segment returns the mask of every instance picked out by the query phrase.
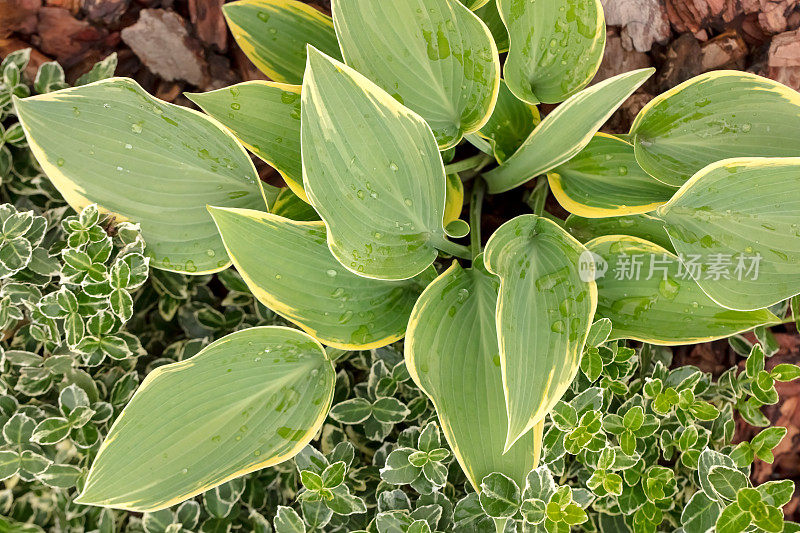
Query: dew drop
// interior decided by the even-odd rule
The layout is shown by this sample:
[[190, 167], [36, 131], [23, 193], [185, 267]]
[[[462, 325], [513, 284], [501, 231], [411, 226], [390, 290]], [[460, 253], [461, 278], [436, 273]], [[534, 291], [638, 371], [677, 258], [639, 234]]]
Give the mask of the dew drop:
[[138, 134], [142, 132], [143, 128], [141, 123], [135, 123], [131, 125], [131, 129], [134, 133]]
[[58, 158], [56, 162], [57, 166], [61, 167], [62, 166], [64, 165], [65, 161], [63, 158]]
[[336, 270], [332, 269], [330, 269], [326, 272], [329, 277], [335, 277], [337, 274]]

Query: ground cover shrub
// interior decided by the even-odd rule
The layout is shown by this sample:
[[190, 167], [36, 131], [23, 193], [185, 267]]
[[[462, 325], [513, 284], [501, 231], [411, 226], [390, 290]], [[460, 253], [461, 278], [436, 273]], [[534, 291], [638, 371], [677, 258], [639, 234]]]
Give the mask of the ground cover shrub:
[[[58, 493], [61, 524], [108, 528], [120, 517], [128, 530], [499, 531], [795, 531], [781, 511], [795, 491], [790, 479], [752, 486], [748, 473], [755, 458], [769, 462], [786, 429], [766, 428], [749, 441], [732, 445], [734, 413], [756, 426], [770, 425], [758, 408], [778, 401], [775, 382], [798, 378], [799, 367], [764, 363], [776, 350], [768, 328], [793, 322], [800, 290], [799, 174], [800, 96], [785, 86], [749, 73], [722, 71], [701, 75], [657, 97], [642, 110], [628, 133], [597, 133], [616, 108], [652, 74], [652, 68], [625, 73], [588, 87], [602, 56], [606, 30], [600, 2], [533, 3], [516, 1], [405, 0], [391, 3], [334, 0], [333, 20], [298, 2], [244, 0], [225, 5], [225, 17], [245, 53], [272, 79], [189, 96], [206, 114], [156, 100], [128, 78], [106, 79], [28, 97], [11, 65], [3, 75], [30, 150], [57, 192], [80, 214], [64, 220], [63, 266], [44, 251], [25, 214], [10, 206], [4, 229], [5, 268], [49, 263], [64, 283], [36, 306], [9, 316], [51, 333], [23, 357], [6, 356], [7, 365], [44, 368], [58, 360], [61, 342], [88, 367], [119, 359], [126, 393], [105, 409], [106, 438], [85, 440], [92, 403], [75, 400], [82, 386], [64, 387], [32, 428], [33, 410], [9, 402], [5, 457], [10, 483], [47, 477], [46, 453], [30, 446], [65, 428], [75, 447], [84, 447], [70, 486]], [[670, 368], [670, 346], [727, 338], [747, 357], [746, 370], [731, 369], [716, 379], [692, 367]], [[486, 240], [480, 231], [485, 197], [511, 191], [533, 211], [507, 220]], [[287, 186], [281, 190], [260, 181], [246, 148], [281, 172]], [[48, 523], [30, 510], [9, 503], [14, 522]], [[550, 192], [571, 215], [565, 220], [543, 209]], [[750, 345], [736, 335], [754, 329], [759, 343]], [[537, 104], [560, 104], [541, 119]], [[112, 226], [98, 226], [101, 211], [113, 217]], [[140, 366], [136, 356], [161, 352]], [[7, 139], [24, 147], [13, 127]], [[125, 320], [137, 335], [119, 330]]]

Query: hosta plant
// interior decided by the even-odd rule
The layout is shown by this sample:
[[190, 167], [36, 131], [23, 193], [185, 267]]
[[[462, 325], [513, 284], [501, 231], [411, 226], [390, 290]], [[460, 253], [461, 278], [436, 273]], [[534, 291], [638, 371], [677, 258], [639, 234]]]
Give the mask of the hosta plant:
[[[76, 502], [137, 511], [156, 512], [219, 485], [231, 490], [241, 475], [294, 458], [316, 436], [328, 416], [336, 390], [337, 360], [349, 351], [376, 349], [404, 338], [404, 367], [394, 366], [348, 405], [337, 404], [330, 417], [344, 424], [363, 424], [367, 435], [381, 439], [412, 411], [407, 404], [377, 391], [410, 377], [435, 406], [439, 425], [425, 425], [387, 456], [381, 473], [385, 482], [408, 485], [421, 494], [439, 494], [450, 452], [476, 493], [462, 508], [482, 509], [499, 529], [522, 526], [556, 532], [583, 522], [589, 494], [554, 487], [539, 463], [563, 437], [592, 475], [587, 485], [611, 516], [626, 516], [626, 524], [653, 529], [678, 484], [665, 466], [637, 472], [627, 481], [636, 500], [625, 502], [621, 473], [640, 461], [658, 418], [674, 414], [677, 434], [695, 420], [714, 421], [717, 409], [646, 364], [641, 395], [604, 418], [611, 403], [565, 407], [563, 400], [580, 367], [592, 382], [603, 376], [607, 391], [625, 390], [626, 339], [653, 345], [678, 345], [722, 338], [783, 321], [789, 299], [800, 293], [800, 204], [799, 187], [800, 94], [753, 74], [725, 71], [699, 75], [648, 103], [627, 133], [597, 133], [608, 118], [652, 73], [652, 68], [629, 72], [589, 85], [603, 54], [605, 27], [600, 1], [555, 2], [423, 0], [333, 0], [332, 19], [294, 0], [242, 0], [225, 5], [226, 18], [243, 51], [274, 81], [245, 83], [207, 93], [188, 95], [206, 114], [157, 100], [130, 79], [116, 78], [29, 98], [14, 97], [16, 112], [37, 161], [60, 193], [76, 209], [95, 203], [118, 220], [140, 224], [151, 266], [169, 272], [203, 277], [233, 266], [260, 303], [299, 328], [258, 325], [217, 339], [194, 356], [151, 371], [103, 441]], [[784, 498], [749, 487], [738, 467], [763, 444], [750, 443], [707, 474], [726, 487], [704, 491], [724, 522], [771, 531]], [[322, 518], [360, 513], [364, 505], [340, 480], [349, 463], [334, 452], [301, 470], [303, 509]], [[508, 220], [486, 239], [480, 229], [485, 197], [505, 192], [534, 211]], [[755, 373], [731, 384], [753, 411], [774, 400], [774, 375], [757, 365]], [[247, 150], [276, 168], [287, 185], [282, 190], [260, 181]], [[282, 531], [303, 530], [297, 511], [281, 508], [276, 519]], [[400, 531], [423, 531], [432, 524], [408, 508]], [[542, 209], [549, 191], [572, 215], [565, 220]], [[207, 312], [205, 320], [223, 329], [228, 317]], [[540, 119], [538, 103], [560, 104]], [[439, 426], [450, 450], [437, 443]]]

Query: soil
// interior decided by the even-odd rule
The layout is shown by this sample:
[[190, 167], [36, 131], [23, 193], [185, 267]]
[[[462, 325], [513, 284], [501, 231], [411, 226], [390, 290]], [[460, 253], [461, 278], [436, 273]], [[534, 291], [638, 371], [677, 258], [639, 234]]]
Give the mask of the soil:
[[[239, 50], [227, 30], [220, 10], [223, 0], [0, 0], [0, 57], [20, 48], [33, 47], [30, 78], [43, 61], [59, 60], [72, 82], [95, 62], [115, 51], [119, 56], [117, 75], [132, 77], [158, 98], [184, 105], [192, 105], [181, 95], [185, 91], [210, 90], [246, 80], [265, 79]], [[636, 68], [655, 66], [658, 74], [624, 104], [604, 128], [611, 132], [625, 132], [641, 107], [654, 96], [704, 71], [726, 68], [751, 71], [800, 89], [800, 0], [603, 0], [609, 29], [605, 57], [596, 81]], [[776, 460], [772, 465], [757, 461], [753, 474], [754, 481], [763, 482], [772, 479], [800, 479], [800, 383], [779, 383], [780, 403], [763, 409], [774, 424], [788, 427], [788, 435], [775, 452]], [[725, 340], [674, 349], [675, 365], [691, 364], [716, 375], [732, 365], [743, 365], [742, 358], [735, 354]], [[484, 224], [487, 234], [507, 219], [526, 210], [518, 192], [487, 198]], [[800, 337], [793, 324], [774, 329], [781, 347], [780, 352], [769, 360], [768, 367], [781, 362], [800, 363]], [[278, 185], [280, 178], [268, 166], [258, 163], [262, 178]], [[750, 439], [756, 430], [739, 421], [736, 439]], [[785, 511], [796, 520], [800, 514], [800, 496], [796, 495]], [[329, 14], [329, 0], [306, 1]], [[551, 197], [547, 208], [565, 217], [566, 213]]]

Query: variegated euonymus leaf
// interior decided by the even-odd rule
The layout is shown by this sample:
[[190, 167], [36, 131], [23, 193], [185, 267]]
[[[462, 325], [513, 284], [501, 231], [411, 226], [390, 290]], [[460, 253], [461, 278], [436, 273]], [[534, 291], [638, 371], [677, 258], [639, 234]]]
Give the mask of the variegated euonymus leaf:
[[608, 235], [622, 235], [638, 237], [658, 245], [674, 253], [674, 249], [662, 221], [650, 215], [641, 214], [639, 215], [627, 215], [605, 218], [588, 218], [572, 215], [567, 218], [564, 225], [565, 229], [578, 240], [583, 243], [598, 237]]
[[581, 152], [571, 159], [551, 170], [548, 174], [550, 188], [561, 205], [570, 212], [585, 217], [596, 218], [645, 213], [652, 211], [670, 199], [677, 190], [653, 178], [637, 164], [632, 145], [616, 137], [598, 132]]
[[501, 283], [496, 311], [501, 367], [508, 417], [506, 449], [542, 420], [560, 398], [575, 376], [588, 332], [593, 320], [597, 302], [597, 287], [591, 275], [594, 266], [591, 257], [582, 245], [552, 221], [535, 215], [522, 215], [503, 224], [492, 236], [486, 246], [485, 259], [487, 270], [499, 276]]
[[249, 156], [232, 135], [216, 121], [195, 111], [159, 100], [149, 95], [134, 80], [113, 77], [107, 80], [16, 101], [16, 106], [32, 151], [50, 180], [74, 209], [78, 210], [92, 203], [124, 220], [140, 223], [152, 266], [166, 270], [197, 274], [219, 271], [230, 264], [215, 226], [205, 208], [207, 204], [247, 208], [262, 208], [276, 196], [277, 188], [261, 184]]
[[431, 127], [441, 149], [456, 146], [464, 134], [478, 130], [486, 122], [495, 104], [500, 78], [500, 68], [497, 50], [490, 32], [483, 22], [458, 0], [398, 0], [377, 2], [373, 0], [335, 0], [332, 5], [335, 27], [345, 62], [384, 89], [400, 102], [423, 117]]
[[453, 452], [473, 487], [478, 491], [482, 478], [493, 472], [501, 472], [522, 485], [528, 472], [536, 466], [542, 434], [530, 432], [521, 438], [504, 455], [506, 431], [508, 427], [500, 364], [500, 357], [495, 319], [499, 280], [484, 269], [482, 257], [477, 257], [474, 268], [464, 269], [455, 263], [425, 290], [415, 306], [410, 319], [405, 345], [406, 364], [413, 379], [434, 403], [443, 430]]
[[306, 45], [310, 44], [330, 55], [342, 59], [331, 19], [315, 8], [297, 0], [238, 0], [224, 5], [222, 9], [231, 32], [240, 48], [257, 67], [273, 81], [301, 85], [306, 63]]
[[209, 345], [192, 358], [158, 368], [149, 374], [111, 428], [93, 464], [82, 492], [76, 502], [142, 512], [165, 508], [246, 473], [287, 460], [300, 451], [316, 433], [328, 412], [332, 400], [335, 378], [333, 366], [324, 349], [316, 340], [297, 330], [274, 326], [252, 328], [233, 333]]
[[800, 173], [800, 158], [741, 158], [725, 160], [706, 166], [687, 181], [670, 201], [656, 211], [656, 216], [664, 221], [668, 233], [677, 253], [695, 268], [688, 267], [703, 291], [722, 306], [739, 310], [751, 310], [764, 308], [800, 293], [800, 189], [797, 184]]
[[435, 274], [423, 273], [420, 277], [402, 281], [383, 281], [358, 276], [343, 267], [332, 255], [326, 243], [326, 228], [323, 222], [295, 222], [263, 211], [210, 208], [234, 265], [253, 293], [264, 305], [295, 323], [324, 344], [346, 350], [375, 348], [389, 344], [403, 337], [411, 310], [420, 293]]
[[424, 271], [437, 257], [436, 247], [446, 245], [443, 223], [445, 200], [445, 177], [443, 164], [430, 127], [417, 114], [402, 106], [387, 93], [354, 70], [311, 48], [302, 93], [302, 158], [305, 189], [309, 199], [329, 228], [328, 242], [333, 255], [348, 269], [360, 275], [382, 279], [408, 279]]
[[598, 238], [586, 243], [586, 248], [601, 258], [595, 260], [598, 265], [598, 300], [597, 315], [611, 319], [613, 326], [610, 339], [634, 339], [652, 344], [667, 345], [693, 344], [726, 337], [765, 324], [779, 323], [779, 319], [766, 309], [750, 311], [735, 311], [720, 306], [704, 293], [683, 267], [678, 257], [657, 245], [635, 237], [612, 235]]
[[603, 56], [606, 34], [604, 14], [600, 0], [496, 0], [501, 15], [510, 35], [510, 46], [503, 73], [511, 91], [519, 98], [532, 104], [561, 102], [586, 86], [594, 76], [598, 69]]
[[300, 86], [262, 81], [251, 81], [205, 93], [185, 94], [188, 98], [198, 105], [201, 109], [223, 124], [252, 152], [277, 170], [294, 193], [305, 200], [305, 194], [302, 184], [301, 152], [300, 143]]
[[637, 159], [642, 168], [659, 180], [678, 187], [708, 164], [728, 158], [743, 157], [790, 157], [798, 155], [800, 140], [800, 94], [777, 82], [750, 73], [737, 71], [715, 71], [699, 75], [654, 98], [639, 113], [631, 128]]
[[477, 133], [481, 137], [489, 141], [494, 155], [498, 162], [502, 163], [516, 151], [528, 137], [540, 119], [538, 111], [535, 107], [520, 100], [510, 92], [504, 80], [502, 79], [497, 102], [489, 120]]
[[619, 106], [655, 71], [651, 67], [629, 72], [610, 78], [588, 88], [570, 97], [542, 120], [518, 150], [499, 167], [484, 174], [490, 193], [505, 192], [522, 184], [534, 177], [550, 170], [573, 157], [591, 141], [594, 135]]

